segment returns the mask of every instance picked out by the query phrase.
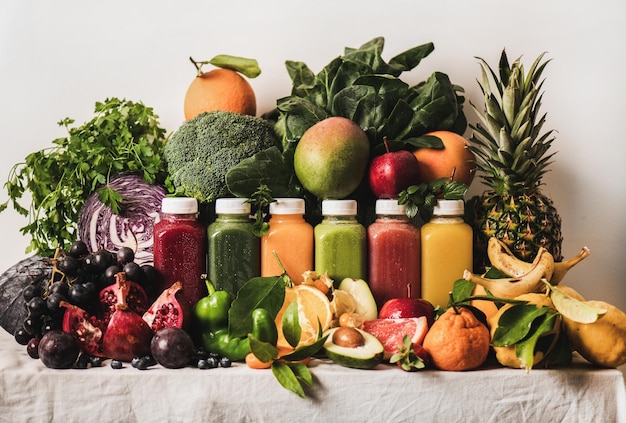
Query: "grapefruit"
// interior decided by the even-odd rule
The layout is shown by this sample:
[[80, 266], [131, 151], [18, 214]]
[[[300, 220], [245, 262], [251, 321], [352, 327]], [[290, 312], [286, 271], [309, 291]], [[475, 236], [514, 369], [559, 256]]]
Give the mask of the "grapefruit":
[[256, 116], [256, 98], [254, 90], [248, 81], [236, 71], [229, 69], [217, 68], [201, 74], [193, 79], [186, 92], [184, 99], [184, 114], [187, 121], [202, 113], [220, 110]]
[[389, 360], [393, 354], [399, 351], [399, 347], [403, 345], [404, 336], [408, 335], [411, 339], [412, 344], [421, 344], [423, 341], [428, 331], [428, 325], [426, 316], [421, 316], [414, 318], [402, 318], [380, 319], [371, 320], [363, 322], [363, 330], [375, 336], [384, 345], [384, 359]]
[[424, 135], [439, 137], [445, 147], [443, 149], [423, 148], [416, 149], [413, 153], [418, 161], [419, 182], [424, 183], [428, 183], [443, 177], [450, 178], [454, 171], [454, 180], [461, 182], [469, 186], [473, 180], [476, 166], [474, 162], [475, 158], [474, 154], [467, 148], [468, 143], [466, 139], [457, 133], [442, 130], [428, 133]]

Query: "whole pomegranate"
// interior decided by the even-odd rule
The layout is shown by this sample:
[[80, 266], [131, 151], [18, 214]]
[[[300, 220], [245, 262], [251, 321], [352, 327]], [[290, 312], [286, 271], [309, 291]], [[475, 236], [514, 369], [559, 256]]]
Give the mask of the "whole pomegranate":
[[102, 348], [105, 355], [110, 358], [122, 361], [130, 361], [135, 357], [146, 355], [150, 353], [150, 343], [154, 332], [142, 318], [142, 317], [129, 307], [126, 301], [130, 287], [125, 278], [124, 273], [119, 273], [116, 277], [116, 281], [119, 291], [118, 301], [108, 323], [102, 339]]

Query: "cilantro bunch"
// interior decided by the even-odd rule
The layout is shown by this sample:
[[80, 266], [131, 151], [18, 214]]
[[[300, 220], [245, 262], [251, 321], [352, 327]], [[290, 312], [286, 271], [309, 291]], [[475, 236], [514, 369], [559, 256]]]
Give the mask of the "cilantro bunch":
[[57, 123], [68, 130], [68, 137], [52, 140], [53, 146], [28, 154], [24, 161], [13, 166], [5, 184], [9, 199], [0, 205], [0, 213], [10, 205], [19, 213], [29, 218], [28, 224], [19, 230], [25, 235], [30, 235], [31, 242], [25, 251], [50, 256], [57, 247], [68, 248], [71, 242], [76, 240], [78, 215], [85, 199], [96, 190], [101, 201], [112, 209], [114, 213], [119, 212], [122, 199], [120, 195], [105, 185], [113, 175], [124, 172], [140, 174], [146, 182], [156, 184], [168, 184], [166, 169], [162, 156], [162, 150], [165, 139], [165, 130], [161, 126], [153, 109], [137, 102], [114, 98], [95, 103], [95, 115], [91, 120], [78, 127], [69, 127], [74, 123], [74, 119], [66, 118]]

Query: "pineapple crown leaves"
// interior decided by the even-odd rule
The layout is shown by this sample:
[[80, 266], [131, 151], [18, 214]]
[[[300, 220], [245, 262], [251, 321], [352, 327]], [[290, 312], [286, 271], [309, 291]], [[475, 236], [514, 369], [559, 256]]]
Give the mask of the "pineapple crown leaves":
[[527, 73], [519, 58], [510, 64], [504, 49], [500, 58], [497, 74], [484, 59], [477, 58], [480, 62], [482, 81], [478, 81], [485, 103], [482, 112], [470, 101], [471, 106], [479, 117], [480, 122], [469, 127], [474, 131], [470, 139], [470, 150], [475, 154], [477, 167], [482, 171], [481, 179], [497, 193], [510, 193], [535, 191], [539, 188], [543, 176], [547, 171], [554, 154], [548, 152], [554, 139], [552, 130], [542, 133], [547, 114], [539, 115], [541, 105], [543, 81], [541, 76], [549, 60], [543, 61], [544, 52], [538, 56]]

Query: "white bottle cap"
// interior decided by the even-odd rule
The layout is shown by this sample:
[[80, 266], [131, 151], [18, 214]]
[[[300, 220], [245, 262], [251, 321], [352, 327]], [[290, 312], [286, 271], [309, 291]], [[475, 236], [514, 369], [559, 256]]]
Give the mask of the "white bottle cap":
[[198, 203], [195, 198], [185, 197], [165, 197], [162, 201], [161, 211], [164, 213], [173, 214], [194, 214], [198, 212]]
[[245, 198], [218, 198], [215, 203], [215, 210], [216, 214], [250, 214], [251, 210], [251, 204], [247, 202]]
[[381, 215], [402, 215], [406, 214], [406, 206], [398, 204], [398, 199], [377, 199], [375, 207], [375, 213]]
[[305, 213], [305, 203], [304, 199], [298, 198], [276, 198], [275, 201], [271, 202], [269, 208], [270, 214], [299, 214], [301, 215]]
[[351, 216], [357, 214], [357, 200], [322, 200], [322, 215], [330, 215]]
[[444, 216], [462, 216], [464, 213], [464, 200], [437, 200], [437, 204], [433, 210], [433, 215]]

